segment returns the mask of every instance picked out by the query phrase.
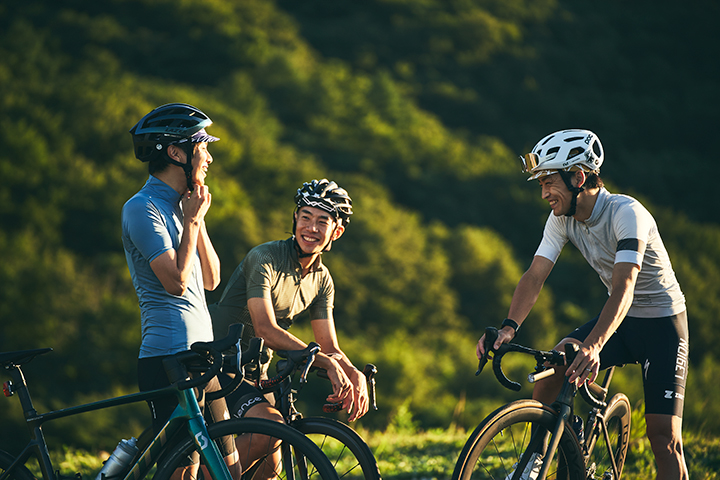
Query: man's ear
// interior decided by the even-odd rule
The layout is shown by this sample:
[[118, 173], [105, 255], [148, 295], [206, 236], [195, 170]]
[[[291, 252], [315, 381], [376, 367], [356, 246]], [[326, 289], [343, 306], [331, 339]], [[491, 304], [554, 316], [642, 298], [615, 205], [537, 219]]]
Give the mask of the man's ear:
[[344, 232], [345, 228], [343, 224], [340, 222], [336, 228], [333, 235], [332, 240], [334, 241], [340, 238]]
[[587, 179], [587, 177], [584, 171], [580, 170], [575, 173], [575, 177], [577, 184], [577, 188], [579, 188], [583, 186]]
[[167, 148], [167, 155], [173, 160], [180, 163], [184, 163], [186, 162], [184, 149], [183, 150], [176, 145], [169, 145]]

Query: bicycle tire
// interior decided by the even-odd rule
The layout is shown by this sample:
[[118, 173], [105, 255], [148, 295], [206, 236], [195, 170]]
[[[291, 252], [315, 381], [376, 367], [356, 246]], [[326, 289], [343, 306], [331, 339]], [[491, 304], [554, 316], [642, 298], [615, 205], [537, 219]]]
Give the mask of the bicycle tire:
[[[549, 407], [532, 400], [520, 400], [506, 405], [487, 416], [473, 432], [468, 439], [458, 459], [452, 476], [452, 480], [475, 480], [511, 478], [514, 468], [527, 448], [530, 440], [532, 426], [549, 431], [553, 430], [557, 422], [557, 413]], [[571, 428], [565, 428], [546, 479], [573, 480], [585, 479], [584, 461], [577, 438]]]
[[[8, 479], [17, 480], [34, 480], [35, 477], [32, 474], [24, 465], [21, 465], [16, 467], [13, 471], [12, 475], [8, 475]], [[7, 470], [12, 464], [15, 459], [15, 457], [7, 452], [0, 450], [0, 475], [4, 474]]]
[[375, 458], [370, 448], [358, 433], [347, 425], [334, 419], [323, 417], [309, 417], [296, 420], [291, 425], [313, 441], [324, 453], [330, 460], [340, 479], [349, 480], [381, 480], [380, 472]]
[[[617, 470], [611, 478], [621, 478], [630, 440], [631, 408], [630, 402], [624, 394], [618, 393], [611, 398], [605, 410], [604, 415], [612, 450], [617, 466]], [[594, 439], [588, 446], [588, 455], [586, 464], [588, 478], [594, 478], [602, 475], [606, 472], [612, 472], [612, 467], [605, 438], [598, 423], [594, 432], [586, 432], [586, 436], [592, 433]]]
[[[338, 476], [329, 460], [313, 442], [298, 431], [284, 424], [260, 418], [242, 418], [223, 421], [209, 425], [208, 434], [213, 441], [218, 441], [221, 437], [229, 435], [237, 436], [246, 434], [268, 436], [280, 439], [284, 444], [292, 446], [293, 453], [292, 458], [283, 458], [281, 472], [277, 472], [277, 477], [281, 480], [338, 480]], [[153, 480], [168, 480], [189, 454], [196, 450], [196, 446], [192, 438], [188, 436], [175, 447], [172, 452], [168, 452], [166, 460], [158, 468]], [[263, 461], [261, 458], [256, 464]]]

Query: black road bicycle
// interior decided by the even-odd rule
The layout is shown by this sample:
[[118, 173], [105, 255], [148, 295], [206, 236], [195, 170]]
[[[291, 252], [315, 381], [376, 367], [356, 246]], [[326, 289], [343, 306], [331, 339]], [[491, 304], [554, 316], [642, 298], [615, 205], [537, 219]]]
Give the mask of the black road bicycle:
[[[457, 461], [452, 480], [511, 479], [620, 480], [628, 448], [630, 432], [631, 406], [627, 397], [619, 392], [606, 401], [609, 386], [614, 370], [613, 366], [607, 370], [601, 383], [586, 383], [579, 389], [565, 377], [562, 389], [555, 402], [550, 407], [534, 400], [518, 400], [501, 407], [486, 417], [469, 437]], [[555, 373], [551, 365], [559, 366], [572, 363], [577, 351], [577, 345], [567, 344], [565, 354], [555, 351], [545, 352], [514, 344], [504, 344], [493, 354], [492, 347], [497, 337], [497, 329], [490, 327], [486, 329], [485, 356], [481, 358], [477, 375], [491, 357], [495, 375], [502, 385], [514, 391], [520, 391], [521, 385], [506, 378], [501, 366], [504, 355], [510, 352], [517, 352], [533, 356], [537, 363], [534, 372], [527, 377], [531, 384]], [[573, 401], [578, 391], [591, 408], [585, 420], [573, 414]]]
[[[352, 480], [381, 480], [379, 469], [375, 458], [370, 448], [358, 433], [348, 425], [337, 420], [323, 416], [303, 417], [296, 407], [297, 390], [293, 388], [293, 379], [299, 372], [298, 389], [307, 384], [309, 371], [316, 371], [318, 376], [328, 379], [325, 369], [313, 367], [315, 356], [320, 350], [319, 344], [312, 342], [305, 349], [292, 351], [278, 351], [274, 353], [282, 358], [277, 363], [278, 374], [272, 378], [260, 381], [258, 387], [264, 394], [274, 392], [276, 400], [276, 406], [287, 423], [314, 441], [331, 461], [341, 479]], [[373, 364], [367, 364], [363, 371], [368, 383], [368, 389], [372, 408], [377, 410], [375, 398], [375, 376], [377, 369]], [[342, 404], [324, 404], [323, 409], [326, 413], [337, 412], [342, 408]]]
[[[87, 412], [173, 395], [177, 397], [179, 405], [161, 431], [152, 438], [140, 441], [137, 453], [118, 473], [100, 479], [139, 480], [153, 473], [152, 479], [168, 480], [192, 452], [198, 452], [202, 463], [202, 472], [206, 472], [212, 480], [234, 480], [220, 453], [216, 442], [224, 436], [249, 434], [261, 438], [276, 437], [291, 447], [280, 465], [281, 471], [276, 472], [279, 478], [291, 480], [338, 480], [338, 476], [330, 462], [314, 443], [294, 429], [279, 423], [261, 419], [233, 419], [206, 426], [199, 408], [194, 389], [212, 379], [220, 370], [225, 361], [243, 366], [243, 361], [237, 353], [224, 359], [223, 352], [231, 350], [239, 351], [239, 339], [243, 328], [239, 325], [233, 325], [227, 338], [211, 342], [199, 342], [192, 345], [191, 350], [168, 357], [163, 363], [173, 384], [165, 388], [117, 397], [40, 414], [35, 409], [22, 370], [23, 366], [37, 357], [53, 350], [49, 348], [0, 353], [0, 366], [12, 379], [4, 384], [5, 395], [19, 397], [30, 436], [28, 443], [17, 455], [0, 450], [0, 480], [31, 480], [35, 478], [28, 467], [28, 462], [35, 458], [44, 480], [61, 480], [78, 476], [62, 476], [53, 466], [42, 428], [46, 422]], [[190, 375], [188, 370], [204, 370], [202, 374]], [[237, 384], [228, 385], [228, 391], [239, 386], [240, 376]], [[18, 438], [18, 445], [22, 445], [22, 440]]]

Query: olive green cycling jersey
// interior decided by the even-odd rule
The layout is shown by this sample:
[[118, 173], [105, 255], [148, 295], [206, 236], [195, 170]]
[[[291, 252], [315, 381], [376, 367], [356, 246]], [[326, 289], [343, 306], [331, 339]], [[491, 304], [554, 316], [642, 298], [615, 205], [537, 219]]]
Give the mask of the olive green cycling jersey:
[[334, 284], [330, 273], [318, 258], [304, 277], [292, 236], [288, 240], [275, 241], [262, 244], [252, 249], [237, 267], [224, 290], [219, 302], [209, 307], [213, 322], [213, 327], [218, 339], [225, 335], [230, 324], [241, 323], [245, 325], [243, 333], [243, 346], [247, 348], [249, 341], [255, 334], [247, 304], [248, 298], [263, 298], [271, 301], [278, 325], [287, 330], [293, 323], [296, 317], [307, 310], [311, 320], [332, 318], [334, 298]]

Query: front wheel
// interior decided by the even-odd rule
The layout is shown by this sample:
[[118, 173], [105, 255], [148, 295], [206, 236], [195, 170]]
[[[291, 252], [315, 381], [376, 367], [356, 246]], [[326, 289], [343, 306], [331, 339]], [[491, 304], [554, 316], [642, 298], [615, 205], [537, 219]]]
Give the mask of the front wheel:
[[[218, 422], [208, 426], [208, 434], [213, 441], [219, 442], [222, 437], [231, 435], [235, 438], [241, 435], [250, 435], [250, 444], [259, 444], [252, 441], [252, 437], [257, 437], [268, 444], [269, 449], [266, 455], [257, 460], [251, 469], [243, 475], [243, 480], [249, 480], [250, 471], [258, 471], [259, 465], [269, 458], [277, 447], [266, 439], [270, 437], [281, 440], [282, 444], [292, 446], [288, 454], [283, 456], [280, 465], [276, 466], [271, 462], [265, 462], [266, 466], [271, 464], [275, 475], [279, 480], [338, 480], [338, 476], [329, 460], [315, 444], [295, 429], [281, 423], [258, 418], [242, 418]], [[187, 437], [174, 448], [172, 452], [168, 452], [166, 461], [159, 465], [154, 480], [168, 480], [175, 471], [182, 466], [187, 459], [197, 448], [192, 438]], [[251, 466], [242, 466], [246, 469]], [[201, 474], [205, 473], [202, 468]], [[265, 469], [266, 475], [269, 470]]]
[[621, 475], [626, 457], [630, 438], [631, 405], [627, 397], [620, 393], [613, 396], [604, 412], [605, 425], [608, 437], [606, 438], [600, 423], [596, 424], [594, 432], [587, 432], [586, 437], [589, 433], [595, 441], [588, 446], [587, 479], [603, 478], [605, 472], [613, 472], [611, 458], [609, 453], [611, 450], [617, 466], [612, 478], [618, 479]]
[[[17, 465], [10, 474], [9, 472], [7, 479], [12, 480], [34, 480], [34, 477], [30, 471], [23, 465]], [[14, 457], [5, 451], [0, 450], [0, 476], [5, 475], [8, 469], [12, 464], [14, 460]]]
[[381, 478], [376, 460], [371, 450], [357, 432], [347, 425], [331, 418], [321, 417], [309, 417], [294, 421], [291, 425], [312, 440], [324, 453], [330, 460], [341, 479], [352, 480], [380, 480]]
[[[534, 469], [536, 473], [544, 461], [543, 456], [557, 422], [557, 412], [539, 402], [531, 400], [519, 400], [500, 408], [485, 418], [468, 439], [458, 459], [453, 475], [452, 480], [472, 480], [526, 478], [537, 478], [528, 473]], [[579, 480], [584, 479], [584, 464], [582, 454], [575, 435], [570, 429], [565, 429], [554, 457], [550, 460], [551, 464], [546, 479]]]

